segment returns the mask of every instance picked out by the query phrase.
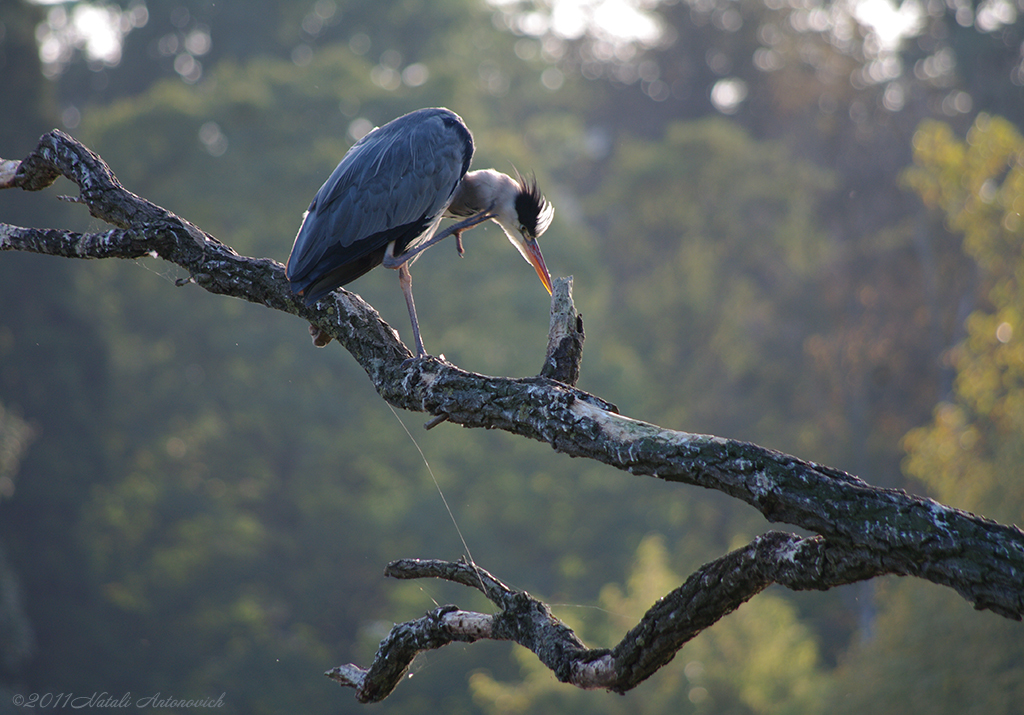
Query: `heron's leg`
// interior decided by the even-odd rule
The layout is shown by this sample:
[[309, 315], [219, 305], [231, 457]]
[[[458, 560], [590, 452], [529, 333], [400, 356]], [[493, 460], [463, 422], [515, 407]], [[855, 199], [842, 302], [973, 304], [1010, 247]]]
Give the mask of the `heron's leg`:
[[411, 273], [407, 263], [403, 263], [398, 267], [400, 285], [404, 294], [410, 316], [415, 343], [416, 345], [417, 357], [425, 357], [427, 354], [420, 335], [419, 325], [412, 292], [412, 282]]
[[423, 251], [451, 235], [460, 233], [494, 217], [489, 208], [453, 225], [447, 227], [442, 231], [436, 234], [427, 241], [396, 256], [393, 253], [393, 248], [389, 248], [384, 257], [383, 264], [386, 268], [398, 268], [417, 256]]

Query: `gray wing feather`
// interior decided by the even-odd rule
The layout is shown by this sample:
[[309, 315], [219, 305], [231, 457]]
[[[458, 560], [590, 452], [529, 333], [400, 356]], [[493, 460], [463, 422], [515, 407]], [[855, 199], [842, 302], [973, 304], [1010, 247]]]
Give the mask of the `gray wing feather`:
[[425, 109], [402, 116], [364, 136], [349, 150], [313, 200], [295, 242], [289, 264], [289, 275], [303, 275], [313, 268], [327, 252], [335, 252], [341, 247], [352, 259], [386, 245], [370, 239], [396, 228], [426, 219], [433, 225], [451, 201], [454, 191], [468, 167], [473, 145], [451, 123], [452, 117], [461, 125], [461, 119], [446, 109]]

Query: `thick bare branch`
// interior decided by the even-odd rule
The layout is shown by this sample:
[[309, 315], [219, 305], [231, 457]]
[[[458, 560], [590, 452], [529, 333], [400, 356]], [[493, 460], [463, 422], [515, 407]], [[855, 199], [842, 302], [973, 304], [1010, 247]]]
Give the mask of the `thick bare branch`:
[[[624, 691], [644, 679], [727, 604], [730, 611], [772, 581], [794, 588], [824, 588], [885, 573], [917, 576], [953, 588], [974, 605], [1019, 620], [1024, 614], [1024, 532], [900, 491], [873, 487], [847, 473], [743, 442], [670, 430], [619, 415], [614, 405], [569, 385], [577, 378], [583, 328], [572, 307], [569, 279], [557, 281], [550, 344], [543, 375], [531, 378], [491, 377], [465, 371], [437, 358], [416, 359], [379, 315], [357, 296], [341, 289], [309, 309], [293, 297], [280, 263], [241, 256], [190, 223], [124, 189], [100, 158], [67, 135], [55, 130], [41, 138], [38, 148], [22, 162], [0, 162], [0, 187], [40, 190], [62, 175], [77, 183], [90, 214], [115, 226], [110, 232], [87, 234], [0, 225], [0, 250], [19, 250], [77, 258], [134, 258], [153, 254], [187, 269], [191, 281], [210, 292], [234, 296], [309, 320], [321, 336], [336, 339], [357, 359], [383, 398], [396, 407], [425, 412], [468, 427], [496, 428], [544, 442], [567, 455], [594, 459], [629, 472], [718, 490], [756, 507], [768, 521], [793, 524], [820, 535], [819, 540], [771, 534], [714, 563], [680, 587], [688, 593], [677, 608], [644, 618], [633, 640], [640, 645], [665, 640], [666, 648], [633, 648], [620, 644], [612, 653], [615, 677], [605, 682], [597, 660], [570, 660], [589, 673], [583, 682]], [[452, 628], [448, 611], [427, 618], [428, 625], [463, 641], [471, 636]], [[533, 638], [530, 623], [502, 632], [496, 621], [492, 630], [519, 642]], [[575, 683], [572, 668], [554, 656], [550, 661], [559, 677]], [[500, 623], [508, 624], [512, 609], [503, 602]], [[383, 692], [384, 686], [362, 684], [359, 692]], [[698, 606], [709, 598], [714, 594], [708, 615]], [[352, 678], [384, 682], [370, 673]]]

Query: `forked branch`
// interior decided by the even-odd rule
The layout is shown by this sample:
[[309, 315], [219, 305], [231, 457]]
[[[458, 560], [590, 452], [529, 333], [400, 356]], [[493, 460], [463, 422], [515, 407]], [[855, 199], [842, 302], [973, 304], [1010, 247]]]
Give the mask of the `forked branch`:
[[[489, 636], [514, 640], [533, 650], [566, 682], [623, 691], [635, 686], [667, 661], [691, 637], [773, 582], [800, 589], [823, 589], [884, 574], [914, 575], [954, 589], [975, 606], [1019, 621], [1024, 613], [1024, 532], [897, 490], [873, 487], [847, 473], [743, 442], [670, 430], [621, 416], [613, 404], [575, 388], [583, 339], [582, 323], [572, 306], [570, 280], [556, 281], [550, 342], [541, 375], [531, 378], [492, 377], [468, 372], [437, 358], [409, 360], [412, 354], [369, 304], [343, 289], [309, 308], [293, 297], [281, 263], [241, 256], [199, 228], [123, 188], [102, 159], [66, 134], [55, 130], [42, 137], [36, 150], [23, 161], [0, 161], [0, 188], [44, 189], [62, 174], [76, 183], [91, 214], [115, 227], [103, 233], [83, 234], [53, 229], [28, 229], [0, 223], [0, 250], [19, 250], [75, 258], [136, 258], [150, 254], [184, 267], [191, 282], [213, 293], [229, 295], [299, 316], [314, 326], [320, 337], [336, 339], [360, 363], [382, 397], [392, 405], [471, 427], [496, 428], [550, 444], [557, 452], [598, 460], [627, 472], [719, 490], [757, 508], [768, 521], [793, 524], [820, 536], [811, 539], [773, 532], [706, 566], [654, 607], [613, 651], [589, 651], [539, 603], [505, 588], [494, 578], [485, 591], [502, 611], [492, 617], [442, 609], [391, 634], [368, 673], [353, 666], [331, 677], [348, 677], [365, 701], [385, 697], [418, 649]], [[456, 579], [466, 568], [437, 562], [396, 562], [388, 572]]]
[[886, 566], [867, 550], [857, 553], [833, 547], [822, 537], [805, 538], [780, 532], [769, 532], [754, 539], [749, 545], [701, 567], [680, 586], [654, 604], [635, 627], [612, 649], [588, 649], [571, 629], [554, 617], [547, 605], [524, 592], [512, 590], [482, 568], [468, 563], [431, 560], [402, 560], [389, 563], [384, 575], [400, 579], [439, 578], [478, 589], [501, 610], [494, 614], [468, 612], [451, 605], [438, 608], [417, 620], [396, 625], [381, 643], [369, 670], [350, 664], [334, 668], [324, 674], [355, 691], [360, 702], [377, 702], [392, 693], [418, 653], [454, 642], [473, 642], [484, 639], [513, 641], [534, 652], [559, 680], [585, 689], [601, 688], [623, 693], [635, 687], [672, 660], [685, 643], [773, 583], [797, 590], [812, 589], [822, 590], [888, 573]]

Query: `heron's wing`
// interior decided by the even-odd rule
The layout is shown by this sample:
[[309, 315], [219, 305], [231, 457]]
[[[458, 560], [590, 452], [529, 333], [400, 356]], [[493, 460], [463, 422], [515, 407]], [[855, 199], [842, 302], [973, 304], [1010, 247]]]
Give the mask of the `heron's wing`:
[[[288, 278], [301, 290], [301, 284], [311, 285], [326, 275], [396, 241], [399, 252], [436, 225], [468, 167], [472, 157], [473, 148], [470, 134], [458, 116], [445, 109], [426, 109], [407, 114], [369, 133], [352, 147], [313, 199], [295, 241], [288, 264]], [[376, 264], [361, 269], [359, 275]]]

